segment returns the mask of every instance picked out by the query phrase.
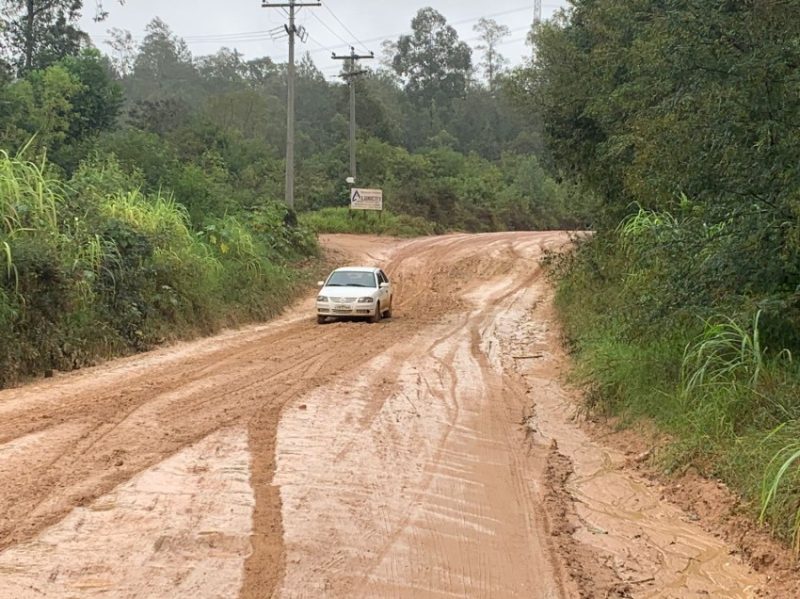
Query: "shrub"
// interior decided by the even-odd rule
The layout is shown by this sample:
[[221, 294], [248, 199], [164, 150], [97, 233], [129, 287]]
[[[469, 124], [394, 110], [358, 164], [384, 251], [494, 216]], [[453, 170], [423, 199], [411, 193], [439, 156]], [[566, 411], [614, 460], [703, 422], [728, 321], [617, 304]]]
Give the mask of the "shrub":
[[367, 211], [352, 211], [348, 208], [324, 208], [320, 210], [301, 214], [300, 221], [318, 233], [351, 233], [385, 235], [408, 237], [431, 235], [442, 230], [435, 225], [421, 218], [402, 214], [398, 215], [387, 211], [380, 213], [375, 213]]

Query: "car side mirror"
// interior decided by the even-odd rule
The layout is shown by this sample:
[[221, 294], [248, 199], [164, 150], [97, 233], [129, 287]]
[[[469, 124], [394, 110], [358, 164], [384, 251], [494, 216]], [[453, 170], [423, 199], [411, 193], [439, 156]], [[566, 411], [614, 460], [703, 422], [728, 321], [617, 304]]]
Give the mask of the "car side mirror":
[[389, 287], [389, 283], [384, 282], [380, 283], [380, 289], [385, 289]]
[[318, 281], [317, 284], [318, 287], [323, 287], [324, 285], [324, 281]]

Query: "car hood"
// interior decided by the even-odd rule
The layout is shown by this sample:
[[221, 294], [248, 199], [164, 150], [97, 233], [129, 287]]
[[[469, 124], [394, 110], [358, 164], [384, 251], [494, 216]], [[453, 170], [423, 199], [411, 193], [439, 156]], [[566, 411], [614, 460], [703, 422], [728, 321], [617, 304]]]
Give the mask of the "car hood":
[[320, 290], [319, 295], [330, 297], [353, 297], [357, 298], [362, 297], [375, 297], [378, 291], [376, 288], [356, 287], [352, 287], [348, 286], [344, 287], [337, 286], [329, 287], [325, 286]]

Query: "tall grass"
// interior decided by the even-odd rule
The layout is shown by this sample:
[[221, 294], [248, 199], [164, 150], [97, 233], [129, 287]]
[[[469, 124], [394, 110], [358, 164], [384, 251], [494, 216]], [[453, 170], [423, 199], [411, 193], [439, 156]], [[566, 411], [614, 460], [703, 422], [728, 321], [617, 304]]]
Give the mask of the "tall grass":
[[193, 230], [185, 207], [166, 194], [144, 195], [111, 159], [82, 165], [73, 181], [65, 182], [49, 175], [47, 163], [35, 164], [0, 153], [0, 372], [0, 386], [52, 369], [72, 369], [112, 355], [146, 349], [164, 340], [214, 331], [220, 327], [272, 316], [284, 306], [304, 278], [295, 261], [313, 256], [317, 247], [306, 229], [287, 230], [278, 210], [260, 210], [240, 218], [232, 214], [211, 223], [206, 230]]
[[3, 241], [0, 249], [2, 249], [2, 256], [6, 272], [9, 279], [12, 275], [12, 272], [15, 272], [15, 269], [13, 261], [13, 257], [10, 244], [6, 241]]
[[707, 321], [700, 339], [687, 347], [682, 363], [682, 388], [685, 396], [693, 395], [705, 385], [714, 385], [743, 382], [752, 388], [756, 387], [765, 362], [765, 349], [761, 344], [759, 330], [760, 310], [754, 317], [752, 329], [747, 330], [731, 318], [725, 318], [720, 322]]
[[47, 176], [45, 170], [45, 164], [40, 165], [9, 157], [7, 152], [0, 150], [0, 217], [5, 235], [11, 236], [23, 230], [35, 229], [57, 232], [57, 200], [61, 187], [61, 183]]
[[769, 514], [782, 514], [784, 518], [788, 517], [791, 523], [793, 547], [796, 553], [800, 556], [800, 490], [800, 441], [797, 436], [800, 431], [800, 422], [780, 425], [771, 435], [790, 430], [793, 439], [781, 448], [773, 457], [766, 469], [762, 484], [760, 500], [761, 508], [759, 518], [762, 523], [766, 521]]
[[[691, 465], [709, 476], [721, 478], [742, 497], [756, 519], [769, 524], [775, 534], [800, 550], [800, 371], [789, 350], [767, 346], [768, 321], [762, 306], [754, 302], [740, 305], [738, 310], [712, 317], [681, 317], [688, 312], [682, 304], [672, 308], [673, 316], [654, 327], [646, 320], [661, 316], [663, 289], [653, 283], [670, 255], [654, 246], [676, 222], [643, 212], [630, 219], [616, 231], [613, 246], [599, 235], [579, 245], [576, 253], [551, 262], [558, 286], [556, 302], [577, 361], [577, 375], [587, 386], [587, 408], [620, 417], [623, 424], [633, 425], [643, 418], [655, 423], [672, 440], [657, 451], [664, 469], [681, 470]], [[776, 343], [782, 338], [773, 334], [769, 339]]]
[[628, 217], [621, 222], [617, 229], [623, 243], [633, 243], [645, 235], [659, 232], [677, 226], [677, 219], [668, 212], [656, 212], [639, 207], [638, 212]]
[[158, 242], [179, 245], [190, 245], [193, 241], [189, 226], [189, 218], [185, 207], [177, 203], [172, 196], [165, 196], [159, 193], [152, 197], [145, 197], [137, 190], [107, 197], [103, 203], [101, 210], [107, 217], [122, 220], [134, 226], [139, 230], [153, 236]]

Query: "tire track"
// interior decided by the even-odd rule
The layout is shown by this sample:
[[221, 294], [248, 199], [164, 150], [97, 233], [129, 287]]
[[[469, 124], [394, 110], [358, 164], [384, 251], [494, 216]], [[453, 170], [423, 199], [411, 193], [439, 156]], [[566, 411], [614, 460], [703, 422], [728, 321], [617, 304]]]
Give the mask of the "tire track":
[[[219, 430], [240, 424], [247, 426], [253, 461], [252, 482], [256, 495], [252, 554], [247, 564], [243, 597], [267, 597], [280, 581], [283, 557], [279, 491], [273, 486], [275, 432], [284, 404], [345, 374], [359, 370], [367, 361], [393, 347], [401, 346], [430, 322], [457, 310], [460, 302], [450, 288], [473, 267], [461, 235], [449, 238], [399, 244], [386, 268], [402, 282], [402, 290], [425, 289], [419, 296], [410, 295], [396, 306], [396, 318], [377, 328], [345, 323], [318, 327], [311, 318], [293, 317], [191, 343], [186, 343], [0, 393], [0, 447], [12, 450], [31, 435], [59, 437], [60, 453], [39, 442], [27, 462], [27, 470], [8, 477], [0, 490], [0, 551], [28, 542], [77, 507], [89, 505], [121, 484]], [[436, 257], [441, 252], [454, 255], [454, 260], [441, 264]], [[310, 311], [310, 299], [297, 308]], [[360, 239], [360, 247], [376, 242]], [[419, 256], [425, 264], [417, 269]]]

